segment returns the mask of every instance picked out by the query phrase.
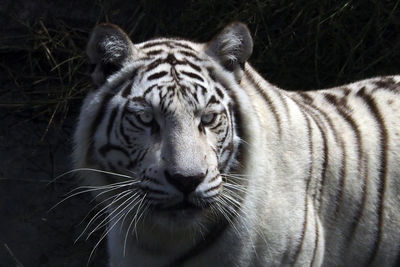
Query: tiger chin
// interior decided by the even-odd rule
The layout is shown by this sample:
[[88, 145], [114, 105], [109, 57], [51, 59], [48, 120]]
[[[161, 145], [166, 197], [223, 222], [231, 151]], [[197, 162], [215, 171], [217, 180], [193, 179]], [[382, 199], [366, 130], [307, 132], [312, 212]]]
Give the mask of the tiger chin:
[[[396, 76], [378, 77], [330, 89], [300, 92], [282, 90], [263, 79], [247, 61], [252, 53], [253, 42], [247, 27], [241, 23], [231, 23], [206, 44], [172, 38], [159, 38], [134, 44], [123, 30], [112, 24], [100, 24], [92, 32], [87, 48], [89, 60], [93, 67], [92, 78], [97, 88], [88, 94], [84, 101], [75, 134], [74, 165], [82, 174], [82, 182], [92, 188], [93, 195], [101, 204], [108, 222], [104, 232], [107, 237], [110, 266], [379, 266], [400, 266], [400, 78]], [[95, 224], [100, 212], [90, 221]]]

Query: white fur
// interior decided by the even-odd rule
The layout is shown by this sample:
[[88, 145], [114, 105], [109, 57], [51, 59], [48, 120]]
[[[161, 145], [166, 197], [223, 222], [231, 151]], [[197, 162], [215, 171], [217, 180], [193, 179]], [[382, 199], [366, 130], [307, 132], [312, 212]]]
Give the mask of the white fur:
[[[245, 191], [237, 216], [231, 221], [229, 226], [208, 248], [183, 262], [183, 266], [283, 266], [291, 264], [297, 266], [360, 266], [366, 264], [372, 252], [378, 219], [376, 209], [379, 197], [377, 193], [380, 176], [377, 166], [382, 163], [379, 150], [381, 139], [379, 126], [366, 102], [356, 94], [363, 86], [368, 94], [373, 94], [373, 98], [381, 114], [388, 132], [387, 170], [383, 210], [383, 229], [378, 251], [371, 266], [388, 266], [394, 263], [399, 252], [400, 236], [400, 97], [382, 89], [372, 93], [379, 78], [346, 85], [351, 93], [346, 97], [340, 87], [306, 93], [312, 101], [313, 109], [298, 92], [287, 92], [268, 83], [246, 62], [244, 73], [237, 65], [246, 61], [251, 52], [252, 44], [245, 26], [235, 24], [226, 29], [212, 42], [204, 46], [182, 41], [197, 50], [205, 66], [213, 68], [219, 87], [229, 87], [229, 94], [235, 99], [242, 122], [239, 126], [242, 132], [241, 141], [244, 160], [238, 169]], [[135, 231], [126, 235], [129, 225], [109, 220], [108, 249], [111, 267], [146, 266], [166, 266], [207, 237], [207, 232], [215, 228], [215, 221], [209, 218], [193, 217], [193, 226], [187, 227], [163, 217], [154, 223], [151, 216], [135, 224]], [[75, 137], [76, 146], [74, 156], [76, 167], [89, 167], [85, 161], [89, 146], [89, 128], [99, 111], [99, 104], [110, 89], [121, 80], [128, 79], [130, 71], [139, 66], [140, 62], [127, 64], [122, 71], [114, 75], [100, 88], [87, 96], [83, 105]], [[206, 140], [181, 135], [196, 131], [188, 126], [192, 123], [182, 111], [180, 115], [186, 124], [171, 134], [176, 146], [188, 155], [199, 145], [208, 152], [213, 143], [212, 139]], [[328, 93], [346, 101], [346, 105], [350, 107], [351, 116], [358, 125], [362, 141], [363, 155], [358, 151], [356, 134], [351, 125], [324, 96]], [[362, 181], [368, 175], [366, 204], [352, 242], [347, 242], [352, 220], [356, 213], [363, 195]], [[342, 192], [340, 209], [335, 213], [335, 205], [338, 195], [340, 170], [345, 162], [345, 186]], [[86, 184], [101, 185], [107, 182], [99, 174], [93, 174], [86, 179]], [[174, 190], [170, 185], [164, 184], [156, 188], [173, 194]], [[205, 190], [216, 183], [202, 183], [198, 190]], [[231, 72], [223, 68], [227, 59], [234, 68]], [[358, 167], [360, 154], [366, 163], [362, 165], [360, 174]], [[321, 116], [321, 111], [329, 115], [330, 121]], [[325, 184], [320, 183], [325, 168]], [[168, 69], [162, 65], [153, 72]], [[325, 166], [324, 149], [328, 148]], [[399, 83], [400, 77], [393, 77], [394, 81]], [[155, 154], [153, 158], [158, 159], [161, 155]], [[186, 164], [194, 167], [197, 162]], [[159, 101], [155, 95], [153, 101]], [[207, 164], [216, 164], [210, 160]]]

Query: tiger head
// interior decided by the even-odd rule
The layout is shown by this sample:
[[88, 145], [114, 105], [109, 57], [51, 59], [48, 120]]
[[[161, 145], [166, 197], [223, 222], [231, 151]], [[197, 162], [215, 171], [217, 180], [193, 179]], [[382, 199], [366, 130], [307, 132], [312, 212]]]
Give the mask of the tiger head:
[[240, 117], [236, 109], [237, 101], [233, 87], [238, 87], [245, 63], [252, 51], [252, 40], [246, 25], [235, 23], [230, 25], [208, 43], [200, 44], [178, 39], [156, 39], [134, 45], [126, 34], [117, 26], [110, 24], [101, 24], [93, 30], [86, 51], [93, 66], [92, 78], [98, 88], [89, 94], [84, 102], [75, 136], [75, 165], [79, 168], [91, 168], [102, 171], [86, 173], [86, 183], [107, 189], [107, 195], [111, 195], [110, 201], [124, 203], [125, 213], [132, 212], [138, 214], [137, 209], [144, 209], [153, 216], [171, 221], [192, 220], [205, 215], [227, 213], [237, 207], [238, 200], [233, 197], [236, 186], [230, 179], [229, 173], [236, 166], [241, 140], [239, 125]]

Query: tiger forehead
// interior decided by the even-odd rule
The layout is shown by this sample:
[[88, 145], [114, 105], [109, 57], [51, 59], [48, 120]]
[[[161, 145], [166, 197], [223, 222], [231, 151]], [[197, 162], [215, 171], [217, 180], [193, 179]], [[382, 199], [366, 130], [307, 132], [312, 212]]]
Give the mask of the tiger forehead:
[[195, 106], [202, 106], [206, 105], [211, 96], [217, 93], [215, 97], [223, 99], [223, 93], [215, 88], [215, 82], [210, 75], [206, 57], [201, 56], [202, 53], [197, 44], [186, 41], [171, 39], [157, 39], [136, 45], [143, 53], [147, 55], [147, 60], [135, 71], [137, 79], [133, 78], [133, 83], [130, 83], [123, 91], [122, 96], [130, 98], [133, 97], [143, 97], [148, 102], [163, 102], [163, 99], [167, 99], [186, 103]]
[[196, 44], [193, 43], [185, 40], [169, 39], [154, 39], [156, 40], [152, 40], [139, 44], [138, 43], [138, 48], [146, 52], [154, 49], [177, 50], [181, 49], [190, 50], [194, 52], [196, 52]]
[[[139, 44], [138, 47], [148, 58], [163, 58], [170, 63], [176, 64], [179, 63], [184, 63], [188, 60], [199, 62], [203, 61], [202, 60], [196, 48], [196, 44], [188, 41], [179, 40], [171, 39], [157, 39], [145, 43]], [[180, 60], [180, 62], [177, 61]]]

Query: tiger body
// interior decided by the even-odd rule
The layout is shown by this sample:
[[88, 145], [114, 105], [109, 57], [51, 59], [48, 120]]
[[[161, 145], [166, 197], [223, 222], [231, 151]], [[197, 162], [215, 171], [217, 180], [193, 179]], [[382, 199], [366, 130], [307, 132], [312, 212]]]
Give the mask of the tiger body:
[[106, 232], [111, 266], [367, 266], [399, 266], [400, 259], [400, 76], [374, 78], [331, 89], [303, 92], [285, 91], [267, 82], [246, 62], [252, 51], [252, 42], [246, 26], [233, 23], [209, 43], [201, 44], [175, 39], [157, 39], [133, 45], [121, 30], [111, 25], [102, 25], [95, 30], [88, 45], [88, 55], [95, 67], [92, 77], [99, 88], [88, 95], [84, 102], [75, 136], [74, 160], [77, 168], [89, 167], [129, 175], [133, 180], [123, 181], [112, 176], [96, 173], [84, 173], [84, 183], [93, 186], [116, 185], [99, 198], [106, 203], [109, 221]]

